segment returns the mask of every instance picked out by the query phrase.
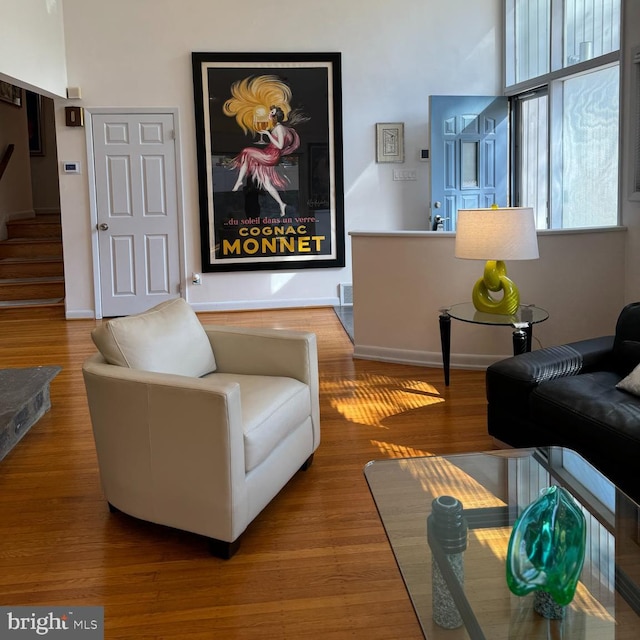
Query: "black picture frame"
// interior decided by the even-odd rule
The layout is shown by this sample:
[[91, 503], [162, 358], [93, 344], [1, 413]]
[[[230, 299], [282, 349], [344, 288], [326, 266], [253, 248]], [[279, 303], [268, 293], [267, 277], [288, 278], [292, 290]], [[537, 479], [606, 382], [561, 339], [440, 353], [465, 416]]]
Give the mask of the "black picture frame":
[[0, 81], [0, 100], [18, 107], [22, 107], [22, 89], [19, 87], [4, 81]]
[[[243, 271], [343, 267], [345, 263], [341, 72], [341, 53], [235, 53], [193, 52], [192, 57], [199, 192], [202, 272]], [[260, 119], [269, 118], [269, 133], [260, 133]]]

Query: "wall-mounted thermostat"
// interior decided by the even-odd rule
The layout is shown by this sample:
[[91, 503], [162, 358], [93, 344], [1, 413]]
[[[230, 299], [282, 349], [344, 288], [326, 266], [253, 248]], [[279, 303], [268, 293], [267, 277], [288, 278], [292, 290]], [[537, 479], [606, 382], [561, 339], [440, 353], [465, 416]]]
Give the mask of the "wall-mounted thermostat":
[[73, 162], [63, 162], [63, 169], [64, 173], [73, 174], [80, 174], [80, 163], [75, 161]]

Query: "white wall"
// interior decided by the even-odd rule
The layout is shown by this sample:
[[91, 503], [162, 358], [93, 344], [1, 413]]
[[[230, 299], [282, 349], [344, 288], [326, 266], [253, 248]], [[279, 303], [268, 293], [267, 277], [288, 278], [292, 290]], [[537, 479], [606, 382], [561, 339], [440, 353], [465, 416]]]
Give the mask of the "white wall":
[[[178, 107], [180, 114], [181, 146], [186, 237], [184, 274], [200, 270], [198, 194], [191, 66], [191, 51], [338, 51], [342, 53], [346, 229], [427, 229], [427, 164], [418, 162], [418, 149], [426, 147], [428, 96], [432, 94], [493, 94], [501, 88], [501, 0], [348, 0], [303, 0], [282, 4], [243, 0], [233, 3], [216, 0], [64, 0], [68, 85], [82, 87], [83, 100], [73, 103], [87, 107]], [[198, 309], [286, 306], [337, 302], [337, 284], [351, 281], [350, 265], [343, 269], [328, 269], [203, 275], [203, 284], [197, 288], [186, 282], [188, 300]], [[88, 184], [84, 176], [60, 176], [67, 289], [67, 315], [74, 318], [92, 313], [94, 302], [91, 275], [91, 233]], [[418, 171], [417, 182], [392, 182], [392, 166], [375, 164], [375, 122], [405, 122], [407, 160], [402, 168]], [[61, 100], [57, 107], [59, 160], [79, 160], [86, 167], [85, 131], [64, 127], [63, 108], [67, 102]], [[349, 236], [345, 237], [348, 266], [351, 262]]]
[[[442, 363], [438, 318], [439, 309], [470, 300], [473, 285], [482, 275], [484, 262], [476, 260], [462, 260], [454, 257], [455, 234], [438, 232], [404, 233], [352, 232], [355, 356], [363, 358], [436, 366]], [[549, 311], [549, 320], [534, 326], [534, 348], [550, 346], [596, 336], [613, 334], [617, 317], [624, 303], [623, 295], [626, 231], [616, 228], [606, 231], [580, 232], [539, 232], [539, 260], [508, 262], [508, 275], [518, 285], [523, 303], [535, 305]], [[481, 368], [512, 353], [512, 330], [508, 327], [490, 327], [451, 320], [451, 367]]]
[[62, 8], [62, 0], [2, 0], [0, 8], [0, 23], [3, 27], [0, 39], [0, 79], [15, 83], [26, 88], [32, 88], [51, 96], [66, 96], [66, 68]]

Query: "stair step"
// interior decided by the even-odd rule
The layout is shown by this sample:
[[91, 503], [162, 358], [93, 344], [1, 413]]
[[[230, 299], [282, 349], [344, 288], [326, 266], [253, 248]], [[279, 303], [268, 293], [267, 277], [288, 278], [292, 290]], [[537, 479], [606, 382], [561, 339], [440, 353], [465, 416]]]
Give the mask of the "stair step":
[[60, 276], [54, 277], [42, 277], [24, 278], [6, 279], [0, 280], [0, 300], [4, 301], [21, 300], [50, 299], [64, 298], [64, 278]]
[[62, 241], [48, 238], [33, 238], [29, 239], [21, 238], [15, 238], [6, 240], [0, 242], [0, 258], [25, 257], [32, 257], [36, 258], [49, 257], [62, 257]]
[[55, 298], [57, 299], [44, 299], [28, 300], [6, 301], [0, 301], [0, 317], [2, 320], [11, 319], [30, 319], [34, 317], [64, 317], [64, 299]]
[[49, 309], [64, 309], [64, 271], [60, 212], [47, 214], [38, 214], [29, 218], [17, 218], [6, 222], [8, 239], [0, 241], [0, 308], [3, 318], [9, 313], [17, 313], [22, 310]]
[[7, 221], [6, 226], [9, 239], [26, 238], [52, 238], [61, 239], [62, 235], [61, 223], [59, 214], [41, 214], [30, 218], [20, 218]]
[[0, 279], [7, 278], [19, 278], [38, 277], [61, 276], [64, 274], [64, 265], [61, 258], [5, 258], [0, 260]]

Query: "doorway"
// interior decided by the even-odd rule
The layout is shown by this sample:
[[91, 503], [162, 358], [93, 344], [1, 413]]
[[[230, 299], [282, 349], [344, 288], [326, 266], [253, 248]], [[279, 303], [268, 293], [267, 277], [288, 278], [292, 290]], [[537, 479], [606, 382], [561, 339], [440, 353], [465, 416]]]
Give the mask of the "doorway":
[[506, 206], [508, 198], [508, 102], [505, 96], [430, 96], [431, 197], [431, 219], [434, 230], [436, 219], [444, 231], [455, 231], [458, 208], [487, 208], [493, 205]]
[[180, 244], [182, 223], [179, 181], [179, 157], [177, 151], [177, 110], [102, 109], [88, 113], [87, 137], [90, 151], [89, 172], [92, 207], [94, 270], [96, 318], [136, 314], [181, 294]]

